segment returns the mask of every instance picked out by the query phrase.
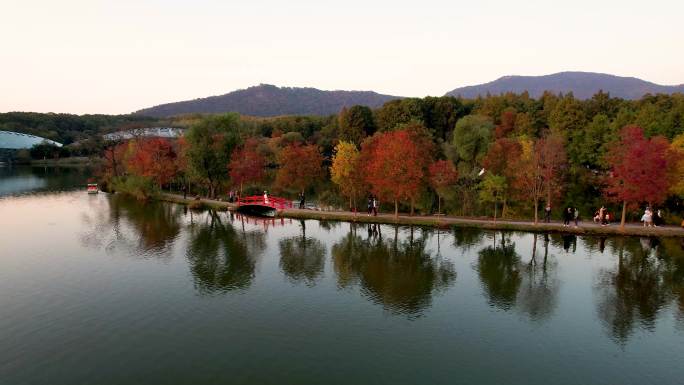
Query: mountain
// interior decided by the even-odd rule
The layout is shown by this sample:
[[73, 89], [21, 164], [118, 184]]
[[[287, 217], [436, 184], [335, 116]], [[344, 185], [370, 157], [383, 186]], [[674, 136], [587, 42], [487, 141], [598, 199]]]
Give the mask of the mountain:
[[578, 99], [589, 99], [600, 90], [607, 92], [612, 96], [627, 99], [638, 99], [648, 93], [652, 94], [661, 93], [669, 94], [679, 92], [684, 94], [684, 84], [672, 86], [661, 85], [631, 77], [623, 77], [606, 74], [587, 72], [562, 72], [554, 74], [541, 76], [505, 76], [491, 82], [477, 85], [458, 88], [447, 93], [448, 96], [460, 96], [466, 98], [475, 98], [480, 95], [485, 97], [487, 93], [494, 95], [508, 92], [521, 93], [527, 90], [531, 97], [539, 97], [546, 90], [556, 93], [565, 93], [572, 92]]
[[235, 91], [222, 95], [165, 104], [139, 110], [134, 114], [155, 117], [165, 117], [189, 113], [212, 113], [235, 112], [246, 115], [264, 117], [283, 115], [322, 115], [337, 114], [344, 106], [363, 105], [373, 108], [381, 106], [386, 102], [400, 97], [380, 94], [370, 91], [326, 91], [313, 88], [279, 87], [265, 84]]

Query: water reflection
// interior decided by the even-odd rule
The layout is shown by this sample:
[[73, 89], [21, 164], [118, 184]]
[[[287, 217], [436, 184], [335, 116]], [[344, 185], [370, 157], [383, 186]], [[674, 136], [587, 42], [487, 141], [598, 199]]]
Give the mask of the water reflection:
[[[415, 229], [410, 227], [407, 239], [399, 239], [399, 229], [395, 227], [391, 239], [383, 238], [382, 226], [373, 225], [360, 231], [356, 225], [350, 224], [350, 229], [346, 236], [332, 246], [331, 251], [339, 288], [346, 288], [359, 284], [364, 295], [374, 302], [383, 305], [385, 309], [391, 312], [416, 317], [421, 316], [424, 310], [430, 306], [434, 294], [449, 287], [455, 281], [456, 273], [452, 264], [446, 261], [432, 257], [426, 250], [427, 231], [422, 230], [420, 237], [415, 237]], [[360, 234], [364, 230], [369, 235], [364, 239]]]
[[323, 273], [325, 259], [326, 249], [322, 242], [317, 239], [306, 236], [306, 221], [300, 220], [301, 235], [282, 239], [279, 241], [280, 257], [280, 267], [284, 274], [294, 283], [304, 282], [307, 286], [313, 286]]
[[[181, 207], [176, 205], [170, 205], [159, 202], [150, 202], [144, 205], [134, 199], [119, 195], [111, 195], [104, 200], [94, 197], [89, 201], [90, 209], [82, 213], [81, 220], [86, 226], [86, 230], [80, 233], [79, 237], [82, 245], [92, 248], [100, 248], [104, 246], [107, 251], [111, 253], [119, 249], [127, 250], [127, 255], [145, 257], [170, 258], [173, 243], [180, 233], [181, 229], [180, 217], [181, 213]], [[98, 206], [107, 205], [106, 209]]]
[[485, 295], [490, 305], [504, 310], [508, 310], [512, 308], [516, 301], [518, 291], [522, 281], [520, 257], [515, 250], [515, 244], [503, 232], [500, 238], [501, 244], [497, 245], [495, 240], [495, 245], [485, 247], [478, 252], [477, 270], [479, 274], [485, 293]]
[[[560, 283], [557, 274], [557, 261], [554, 256], [549, 254], [549, 234], [543, 234], [543, 256], [539, 257], [537, 254], [537, 234], [533, 234], [533, 240], [532, 255], [529, 261], [524, 268], [523, 281], [520, 286], [520, 290], [518, 304], [518, 309], [529, 316], [531, 320], [537, 321], [548, 318], [556, 307]], [[570, 243], [576, 245], [576, 236], [572, 237]]]
[[682, 317], [682, 295], [684, 291], [684, 257], [677, 239], [662, 240], [642, 237], [643, 238], [619, 238], [611, 240], [612, 246], [617, 252], [617, 262], [613, 268], [604, 269], [599, 272], [596, 287], [598, 315], [606, 327], [611, 338], [624, 345], [636, 329], [654, 331], [659, 314], [675, 301], [678, 306], [680, 321]]
[[203, 294], [219, 293], [232, 290], [248, 288], [253, 281], [255, 274], [255, 266], [258, 256], [262, 253], [266, 246], [264, 233], [260, 231], [251, 231], [237, 230], [231, 225], [229, 217], [221, 218], [221, 214], [215, 211], [209, 211], [195, 215], [189, 229], [190, 239], [186, 253], [196, 288]]
[[516, 244], [511, 239], [511, 233], [501, 232], [498, 243], [494, 232], [493, 237], [494, 243], [482, 249], [478, 252], [477, 270], [488, 302], [491, 306], [504, 311], [515, 309], [525, 314], [533, 321], [543, 320], [549, 317], [557, 305], [557, 300], [560, 282], [557, 276], [557, 262], [554, 256], [549, 254], [549, 248], [550, 238], [548, 234], [542, 235], [543, 255], [538, 255], [538, 234], [532, 234], [531, 256], [527, 262], [523, 262], [523, 257], [516, 252]]
[[15, 166], [11, 167], [0, 167], [0, 197], [11, 195], [25, 194], [30, 192], [61, 191], [69, 190], [80, 187], [84, 188], [88, 177], [91, 175], [92, 171], [89, 167], [44, 167], [22, 166]]

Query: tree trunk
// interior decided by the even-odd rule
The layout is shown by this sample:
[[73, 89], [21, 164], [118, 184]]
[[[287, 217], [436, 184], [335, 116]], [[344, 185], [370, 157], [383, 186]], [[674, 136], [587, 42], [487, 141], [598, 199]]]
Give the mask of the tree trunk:
[[441, 209], [441, 198], [438, 194], [438, 213], [436, 214], [440, 215]]
[[410, 211], [410, 216], [413, 216], [414, 212], [414, 200], [415, 199], [411, 198], [410, 203], [411, 204]]
[[494, 222], [496, 222], [497, 214], [497, 204], [495, 199], [494, 204]]
[[395, 208], [395, 213], [394, 215], [396, 219], [398, 216], [398, 202], [395, 198], [394, 202]]
[[625, 222], [626, 216], [626, 201], [623, 201], [623, 205], [621, 219], [621, 226], [620, 224], [621, 229], [624, 229]]
[[535, 198], [534, 207], [534, 224], [537, 225], [538, 223], [538, 202]]

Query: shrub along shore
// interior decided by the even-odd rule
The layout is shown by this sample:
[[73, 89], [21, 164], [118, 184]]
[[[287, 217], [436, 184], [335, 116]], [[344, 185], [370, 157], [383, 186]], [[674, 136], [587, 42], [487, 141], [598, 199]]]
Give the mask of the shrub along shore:
[[[603, 226], [590, 222], [580, 222], [578, 227], [564, 227], [561, 222], [543, 223], [535, 224], [529, 221], [499, 220], [495, 221], [491, 219], [445, 216], [400, 215], [396, 217], [391, 213], [380, 213], [376, 216], [369, 216], [364, 213], [355, 213], [347, 211], [324, 211], [305, 209], [288, 209], [277, 212], [279, 217], [302, 219], [328, 220], [367, 223], [393, 224], [440, 227], [457, 227], [536, 232], [559, 232], [586, 235], [611, 235], [684, 237], [684, 229], [674, 226], [644, 227], [640, 224], [626, 224], [624, 228], [620, 228], [619, 224], [614, 224]], [[163, 193], [158, 196], [159, 200], [186, 205], [200, 209], [229, 210], [234, 210], [238, 207], [233, 203], [217, 200], [188, 198], [184, 199], [182, 195]]]

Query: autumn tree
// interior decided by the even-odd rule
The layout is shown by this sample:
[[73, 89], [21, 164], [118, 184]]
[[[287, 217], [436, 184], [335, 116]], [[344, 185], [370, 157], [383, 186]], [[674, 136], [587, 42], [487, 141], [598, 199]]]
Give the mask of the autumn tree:
[[317, 145], [302, 145], [298, 143], [292, 143], [281, 150], [278, 159], [278, 163], [279, 167], [277, 172], [275, 185], [282, 189], [293, 191], [303, 192], [323, 177], [324, 171], [322, 167], [323, 157]]
[[257, 150], [258, 142], [255, 138], [250, 138], [242, 146], [238, 148], [232, 153], [230, 162], [228, 165], [229, 175], [232, 181], [239, 184], [240, 188], [240, 195], [242, 197], [243, 185], [260, 181], [264, 177], [265, 158]]
[[681, 134], [674, 138], [670, 146], [668, 164], [669, 165], [668, 172], [670, 184], [670, 192], [684, 199], [684, 134]]
[[551, 134], [538, 140], [535, 145], [535, 151], [538, 161], [545, 190], [547, 204], [551, 204], [552, 200], [560, 196], [562, 190], [566, 167], [567, 167], [567, 161], [564, 143], [564, 139], [558, 134]]
[[339, 187], [342, 194], [349, 199], [349, 205], [350, 209], [356, 209], [356, 199], [363, 193], [364, 185], [362, 170], [360, 166], [360, 153], [357, 147], [352, 142], [340, 141], [334, 149], [334, 154], [330, 171], [332, 181]]
[[223, 115], [207, 116], [192, 126], [185, 135], [188, 145], [187, 154], [188, 164], [194, 176], [198, 178], [207, 186], [210, 197], [215, 197], [219, 185], [227, 178], [226, 167], [230, 160], [233, 149], [240, 143], [240, 133], [241, 125], [238, 113], [229, 113]]
[[424, 183], [430, 161], [432, 143], [426, 140], [414, 130], [403, 130], [391, 131], [377, 134], [365, 142], [361, 149], [366, 181], [371, 187], [371, 191], [381, 199], [394, 202], [396, 217], [398, 213], [398, 202], [406, 200], [410, 200], [412, 204]]
[[438, 196], [438, 215], [441, 211], [441, 202], [442, 196], [446, 193], [448, 189], [453, 187], [456, 183], [458, 178], [458, 173], [452, 162], [447, 160], [439, 160], [432, 163], [429, 167], [429, 181], [432, 188], [434, 189]]
[[103, 153], [104, 163], [104, 169], [105, 179], [109, 179], [120, 176], [124, 174], [126, 165], [125, 158], [129, 147], [127, 142], [112, 144], [104, 149]]
[[620, 132], [620, 140], [613, 145], [607, 156], [607, 162], [612, 166], [610, 175], [607, 179], [606, 195], [614, 200], [622, 203], [621, 227], [624, 227], [627, 207], [630, 205], [645, 202], [650, 206], [661, 203], [665, 200], [668, 191], [667, 164], [667, 153], [669, 145], [665, 137], [657, 136], [649, 139], [645, 137], [642, 128], [635, 126], [626, 126]]
[[162, 138], [142, 138], [131, 142], [131, 147], [132, 151], [127, 161], [128, 170], [133, 174], [152, 179], [160, 188], [164, 185], [169, 183], [175, 176], [177, 172], [176, 153], [173, 145], [168, 139]]
[[538, 208], [539, 202], [544, 196], [544, 180], [542, 176], [541, 160], [539, 155], [535, 150], [535, 143], [530, 140], [522, 140], [521, 145], [522, 149], [520, 158], [515, 163], [515, 167], [518, 171], [518, 177], [512, 180], [512, 184], [517, 197], [522, 200], [532, 201], [534, 212], [534, 223], [538, 224]]
[[373, 134], [376, 129], [372, 111], [368, 106], [355, 105], [349, 108], [350, 109], [344, 108], [339, 115], [339, 126], [338, 131], [340, 140], [350, 142], [356, 145], [360, 145], [364, 138]]
[[522, 154], [522, 146], [519, 140], [507, 138], [500, 138], [493, 142], [490, 146], [483, 160], [483, 168], [489, 173], [500, 176], [504, 178], [504, 188], [499, 197], [503, 204], [501, 217], [506, 216], [508, 198], [512, 195], [512, 183], [518, 176], [519, 171], [517, 167]]

